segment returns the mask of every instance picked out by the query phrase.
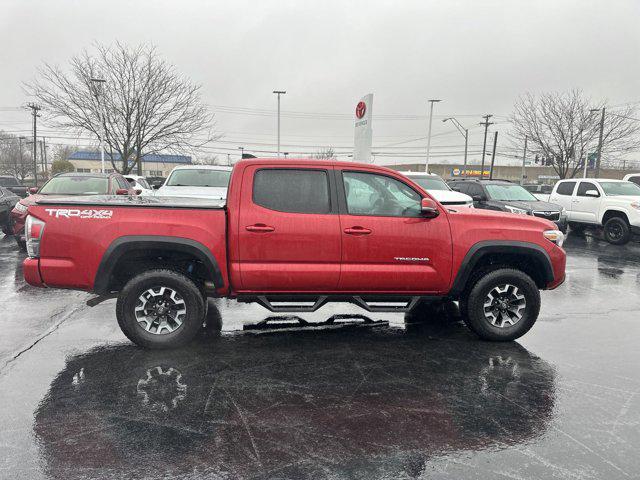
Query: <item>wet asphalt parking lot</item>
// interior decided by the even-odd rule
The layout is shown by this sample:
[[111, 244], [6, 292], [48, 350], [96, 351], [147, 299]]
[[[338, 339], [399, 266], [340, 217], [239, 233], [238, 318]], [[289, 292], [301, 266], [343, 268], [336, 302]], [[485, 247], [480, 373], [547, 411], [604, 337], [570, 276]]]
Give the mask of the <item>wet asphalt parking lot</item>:
[[[456, 319], [442, 318], [429, 325], [415, 325], [400, 314], [369, 314], [373, 319], [389, 321], [388, 326], [263, 333], [242, 332], [243, 324], [257, 322], [271, 315], [261, 307], [220, 300], [210, 308], [209, 327], [190, 347], [174, 351], [146, 351], [129, 343], [116, 326], [113, 299], [90, 309], [84, 303], [90, 296], [81, 292], [33, 289], [24, 283], [21, 272], [22, 257], [10, 238], [0, 238], [0, 479], [243, 478], [328, 478], [617, 479], [640, 478], [640, 242], [617, 248], [590, 236], [569, 236], [566, 245], [568, 256], [566, 283], [556, 291], [544, 292], [540, 318], [534, 328], [517, 342], [502, 344], [479, 341]], [[337, 313], [364, 313], [355, 307], [335, 304], [303, 318], [317, 322]]]

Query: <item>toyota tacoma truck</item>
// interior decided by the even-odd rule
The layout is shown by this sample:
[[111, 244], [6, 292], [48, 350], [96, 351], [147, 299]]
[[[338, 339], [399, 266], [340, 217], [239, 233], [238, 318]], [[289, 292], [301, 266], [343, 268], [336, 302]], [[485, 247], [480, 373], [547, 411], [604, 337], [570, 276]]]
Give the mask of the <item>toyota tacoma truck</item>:
[[640, 234], [640, 186], [630, 181], [609, 179], [587, 178], [589, 179], [570, 179], [557, 182], [550, 196], [550, 201], [560, 205], [566, 210], [570, 228], [575, 231], [580, 231], [588, 227], [601, 227], [606, 241], [615, 245], [623, 245], [629, 242], [634, 234]]
[[250, 159], [239, 162], [233, 169], [226, 200], [129, 196], [95, 196], [64, 198], [43, 198], [29, 208], [26, 226], [28, 257], [24, 262], [24, 278], [33, 286], [85, 290], [96, 294], [90, 305], [117, 296], [116, 316], [123, 333], [136, 344], [151, 348], [177, 347], [188, 343], [203, 325], [208, 297], [230, 297], [242, 302], [256, 302], [273, 312], [311, 312], [330, 302], [351, 302], [369, 311], [419, 311], [419, 306], [458, 300], [464, 321], [483, 340], [510, 341], [526, 333], [536, 321], [540, 306], [539, 290], [557, 288], [565, 278], [564, 236], [548, 219], [466, 208], [445, 208], [414, 182], [395, 171], [378, 166], [333, 161], [273, 160]]

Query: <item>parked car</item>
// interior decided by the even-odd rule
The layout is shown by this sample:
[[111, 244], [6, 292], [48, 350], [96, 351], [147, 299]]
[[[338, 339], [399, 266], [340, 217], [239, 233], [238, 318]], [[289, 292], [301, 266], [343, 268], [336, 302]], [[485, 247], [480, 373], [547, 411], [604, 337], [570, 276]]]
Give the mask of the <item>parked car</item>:
[[166, 178], [161, 176], [147, 176], [149, 177], [145, 177], [149, 185], [150, 185], [152, 189], [161, 187], [164, 183], [166, 180]]
[[553, 189], [553, 185], [539, 184], [528, 184], [523, 185], [523, 189], [524, 188], [535, 196], [539, 200], [547, 202], [549, 201], [549, 196]]
[[227, 195], [227, 191], [232, 168], [227, 166], [192, 165], [190, 166], [182, 166], [176, 167], [172, 170], [164, 184], [158, 189], [156, 194], [160, 196], [171, 197], [197, 197], [215, 199], [225, 199]]
[[19, 247], [24, 250], [26, 249], [24, 234], [24, 227], [29, 207], [45, 197], [64, 197], [82, 195], [135, 195], [135, 192], [127, 180], [119, 173], [104, 174], [100, 173], [84, 173], [73, 172], [56, 175], [43, 185], [40, 189], [32, 188], [32, 194], [18, 202], [11, 212], [12, 226], [16, 241]]
[[420, 186], [424, 189], [436, 200], [443, 205], [450, 206], [461, 206], [473, 208], [473, 199], [468, 195], [452, 190], [444, 180], [436, 174], [423, 172], [414, 172], [404, 171], [399, 173], [401, 173]]
[[610, 243], [620, 245], [627, 243], [631, 237], [632, 233], [640, 233], [640, 186], [629, 181], [608, 179], [561, 180], [556, 184], [550, 197], [551, 201], [563, 206], [566, 210], [570, 227], [574, 230], [581, 230], [588, 226], [603, 226], [605, 239]]
[[3, 187], [9, 190], [18, 196], [23, 198], [27, 196], [28, 189], [18, 181], [18, 179], [13, 176], [0, 176], [0, 187]]
[[562, 207], [554, 203], [541, 201], [520, 185], [504, 180], [461, 179], [449, 181], [450, 186], [455, 190], [467, 194], [473, 198], [475, 208], [508, 212], [517, 214], [530, 215], [546, 219], [554, 222], [559, 230], [565, 233], [567, 229], [567, 222], [566, 213]]
[[124, 175], [124, 177], [129, 183], [134, 190], [136, 194], [146, 196], [150, 195], [154, 195], [154, 191], [147, 181], [145, 177], [136, 175]]
[[540, 306], [539, 290], [556, 288], [564, 281], [566, 256], [561, 247], [565, 236], [547, 219], [463, 207], [452, 211], [439, 205], [428, 193], [395, 171], [374, 165], [320, 160], [251, 160], [240, 161], [233, 170], [227, 201], [195, 198], [137, 197], [126, 199], [111, 197], [45, 198], [29, 209], [27, 224], [28, 257], [22, 267], [29, 285], [86, 290], [100, 295], [88, 303], [94, 305], [117, 294], [116, 316], [123, 333], [136, 344], [152, 348], [170, 348], [188, 343], [202, 327], [207, 296], [230, 297], [242, 302], [256, 302], [273, 312], [315, 311], [328, 302], [351, 302], [369, 311], [413, 311], [417, 305], [459, 300], [466, 323], [481, 338], [497, 341], [514, 340], [528, 331], [535, 324]]
[[13, 192], [4, 187], [0, 187], [0, 229], [5, 235], [9, 235], [13, 234], [13, 230], [12, 230], [10, 213], [21, 198]]
[[633, 174], [628, 174], [624, 176], [623, 180], [628, 181], [629, 181], [638, 185], [640, 185], [640, 173], [635, 173]]

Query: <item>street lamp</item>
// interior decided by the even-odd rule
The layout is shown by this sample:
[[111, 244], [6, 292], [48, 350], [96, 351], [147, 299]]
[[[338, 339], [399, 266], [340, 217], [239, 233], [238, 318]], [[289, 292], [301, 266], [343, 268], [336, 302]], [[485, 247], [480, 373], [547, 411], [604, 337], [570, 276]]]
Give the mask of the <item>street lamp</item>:
[[443, 122], [451, 121], [459, 132], [464, 136], [465, 140], [464, 163], [465, 179], [468, 175], [467, 164], [468, 142], [468, 129], [463, 127], [459, 121], [453, 117], [444, 118]]
[[280, 157], [280, 109], [281, 95], [287, 94], [286, 93], [286, 91], [276, 90], [272, 92], [277, 95], [277, 156]]
[[594, 178], [598, 178], [601, 162], [601, 158], [603, 139], [603, 135], [605, 115], [605, 107], [602, 107], [602, 109], [590, 109], [590, 114], [601, 111], [601, 115], [599, 137], [596, 162], [595, 168]]
[[430, 103], [430, 111], [428, 129], [427, 144], [426, 155], [425, 172], [428, 172], [429, 162], [430, 148], [431, 138], [432, 122], [434, 103], [437, 103], [441, 101], [440, 99], [431, 99], [427, 101]]
[[105, 160], [104, 141], [103, 139], [106, 135], [106, 128], [104, 118], [104, 114], [100, 97], [100, 95], [102, 92], [102, 88], [106, 81], [105, 79], [97, 78], [91, 78], [90, 80], [94, 88], [94, 95], [98, 103], [98, 107], [100, 112], [99, 114], [102, 118], [99, 119], [102, 126], [102, 134], [99, 139], [100, 140], [101, 160], [101, 172], [104, 173], [105, 171]]
[[238, 148], [241, 152], [241, 160], [243, 159], [244, 153], [244, 148], [243, 146], [239, 146]]

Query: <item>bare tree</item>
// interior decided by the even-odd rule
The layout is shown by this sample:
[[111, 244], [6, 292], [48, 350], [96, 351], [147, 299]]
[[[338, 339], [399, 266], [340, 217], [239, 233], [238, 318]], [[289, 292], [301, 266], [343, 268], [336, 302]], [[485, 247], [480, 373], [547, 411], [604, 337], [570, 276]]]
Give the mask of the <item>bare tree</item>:
[[[113, 168], [127, 174], [136, 166], [141, 169], [140, 159], [143, 155], [168, 150], [176, 152], [196, 148], [210, 141], [209, 130], [214, 119], [200, 99], [200, 86], [192, 83], [159, 57], [154, 47], [143, 45], [131, 48], [118, 43], [113, 46], [95, 45], [94, 52], [85, 51], [71, 59], [68, 73], [57, 66], [46, 64], [39, 69], [37, 79], [24, 87], [42, 103], [51, 121], [55, 126], [80, 132], [88, 132], [99, 138], [104, 135], [104, 142]], [[103, 79], [105, 82], [96, 82], [91, 79]]]
[[326, 147], [322, 149], [321, 149], [314, 154], [314, 158], [317, 159], [321, 160], [326, 159], [330, 159], [334, 160], [336, 159], [336, 155], [334, 149], [331, 147]]
[[0, 174], [8, 174], [20, 179], [22, 181], [27, 177], [33, 173], [33, 164], [31, 152], [26, 143], [26, 139], [21, 140], [20, 137], [0, 131]]
[[53, 156], [54, 161], [59, 160], [68, 160], [70, 156], [78, 150], [78, 149], [70, 145], [57, 145], [54, 151]]
[[[528, 150], [532, 155], [536, 155], [545, 160], [545, 164], [553, 166], [560, 178], [574, 177], [583, 167], [589, 152], [594, 152], [597, 147], [600, 125], [600, 115], [591, 111], [603, 107], [606, 103], [593, 104], [579, 89], [563, 93], [546, 93], [536, 96], [529, 93], [519, 98], [514, 107], [514, 111], [510, 118], [514, 130], [513, 134], [518, 148], [522, 148], [521, 142], [528, 136]], [[631, 106], [607, 114], [605, 118], [602, 154], [603, 163], [612, 164], [622, 156], [640, 147], [640, 122], [634, 118], [635, 107]]]

